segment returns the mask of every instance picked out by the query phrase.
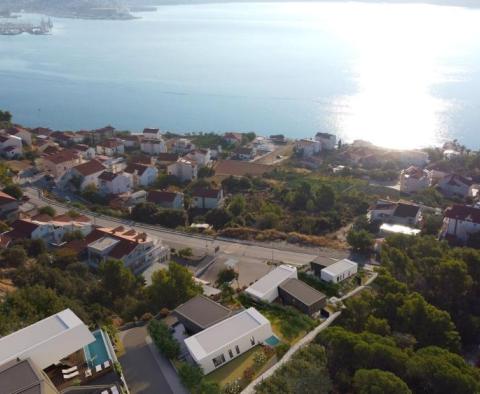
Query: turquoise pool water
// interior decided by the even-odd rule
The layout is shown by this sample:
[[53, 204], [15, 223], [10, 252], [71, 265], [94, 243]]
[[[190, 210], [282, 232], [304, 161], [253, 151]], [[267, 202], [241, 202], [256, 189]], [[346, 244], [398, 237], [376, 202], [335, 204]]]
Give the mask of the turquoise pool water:
[[272, 336], [266, 339], [265, 342], [268, 345], [273, 347], [279, 344], [280, 342], [280, 340], [274, 335], [272, 335]]
[[84, 347], [85, 358], [89, 366], [93, 367], [97, 365], [102, 364], [106, 361], [112, 359], [107, 348], [106, 341], [104, 337], [104, 333], [100, 330], [98, 330], [92, 333], [95, 338], [94, 342]]

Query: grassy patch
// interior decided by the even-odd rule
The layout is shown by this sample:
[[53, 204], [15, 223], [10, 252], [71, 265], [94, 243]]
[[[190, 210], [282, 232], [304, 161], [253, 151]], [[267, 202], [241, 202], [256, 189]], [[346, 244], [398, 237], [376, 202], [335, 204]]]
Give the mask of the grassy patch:
[[247, 296], [241, 294], [239, 297], [240, 302], [246, 307], [254, 306], [255, 307], [270, 320], [274, 332], [278, 336], [285, 342], [290, 344], [295, 342], [318, 325], [317, 321], [304, 314], [292, 307], [287, 306], [287, 307], [277, 304], [268, 304], [255, 302]]
[[258, 345], [247, 352], [241, 355], [220, 368], [207, 375], [205, 379], [218, 383], [221, 386], [234, 381], [243, 377], [243, 373], [246, 369], [254, 364], [254, 357], [256, 352], [261, 352], [261, 349]]

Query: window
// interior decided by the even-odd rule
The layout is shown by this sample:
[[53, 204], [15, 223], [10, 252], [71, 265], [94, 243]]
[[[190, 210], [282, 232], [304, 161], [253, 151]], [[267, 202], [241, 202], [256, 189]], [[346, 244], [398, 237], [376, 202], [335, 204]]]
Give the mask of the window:
[[250, 339], [251, 345], [254, 346], [255, 344], [255, 338], [252, 336]]
[[230, 358], [233, 358], [234, 357], [233, 353], [231, 349], [229, 349], [229, 352], [228, 350]]
[[240, 354], [240, 350], [238, 345], [235, 346], [236, 352], [238, 354]]
[[225, 358], [223, 354], [220, 355], [215, 358], [211, 360], [216, 368], [217, 367], [226, 362]]

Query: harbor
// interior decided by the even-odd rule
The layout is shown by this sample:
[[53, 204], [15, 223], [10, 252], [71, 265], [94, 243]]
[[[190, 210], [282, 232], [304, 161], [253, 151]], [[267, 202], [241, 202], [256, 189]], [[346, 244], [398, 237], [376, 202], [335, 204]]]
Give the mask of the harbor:
[[36, 24], [23, 22], [10, 22], [12, 21], [4, 22], [0, 22], [0, 35], [19, 35], [25, 33], [33, 35], [45, 35], [50, 33], [53, 27], [53, 22], [49, 19], [46, 20], [42, 19], [40, 23]]

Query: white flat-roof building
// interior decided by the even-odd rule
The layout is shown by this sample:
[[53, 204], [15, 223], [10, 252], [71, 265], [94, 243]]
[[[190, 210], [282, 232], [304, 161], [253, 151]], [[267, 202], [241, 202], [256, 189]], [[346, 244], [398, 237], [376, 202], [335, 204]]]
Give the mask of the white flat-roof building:
[[261, 278], [245, 290], [246, 293], [253, 298], [267, 303], [273, 302], [278, 296], [278, 286], [287, 279], [293, 278], [297, 279], [297, 269], [289, 265], [281, 265]]
[[321, 270], [321, 279], [328, 282], [338, 283], [356, 274], [358, 270], [358, 264], [348, 259], [343, 259]]
[[393, 224], [383, 223], [380, 227], [380, 231], [379, 231], [382, 236], [387, 236], [393, 234], [401, 234], [414, 236], [419, 234], [422, 230], [412, 228], [410, 227], [397, 224]]
[[261, 343], [273, 335], [270, 323], [267, 319], [254, 308], [249, 308], [202, 331], [195, 335], [184, 340], [185, 344], [190, 354], [194, 360], [202, 369], [205, 374], [209, 373]]
[[37, 367], [42, 370], [75, 352], [96, 340], [86, 325], [69, 309], [64, 310], [44, 319], [0, 339], [0, 366], [12, 360], [18, 359], [22, 360], [30, 358]]

